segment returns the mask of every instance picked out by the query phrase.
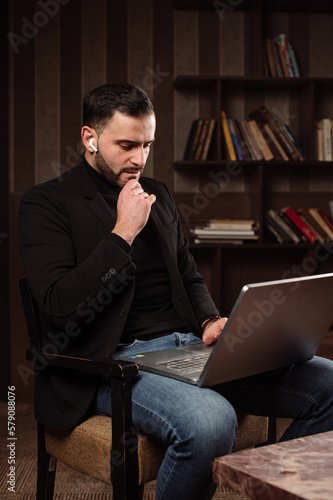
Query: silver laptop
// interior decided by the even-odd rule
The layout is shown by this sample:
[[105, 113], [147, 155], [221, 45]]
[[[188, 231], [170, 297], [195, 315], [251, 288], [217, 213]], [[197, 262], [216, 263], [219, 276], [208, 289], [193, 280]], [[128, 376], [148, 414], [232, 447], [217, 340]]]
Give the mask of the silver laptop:
[[287, 279], [246, 285], [242, 289], [229, 317], [227, 323], [218, 340], [214, 345], [208, 346], [203, 343], [121, 357], [120, 359], [134, 361], [143, 370], [178, 379], [202, 387], [206, 387], [287, 366], [312, 358], [333, 321], [333, 273]]

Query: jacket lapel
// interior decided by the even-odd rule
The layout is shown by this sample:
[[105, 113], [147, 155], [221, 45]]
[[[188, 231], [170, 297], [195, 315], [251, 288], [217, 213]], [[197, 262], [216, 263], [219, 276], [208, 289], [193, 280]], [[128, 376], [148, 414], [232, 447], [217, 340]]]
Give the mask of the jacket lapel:
[[112, 230], [116, 222], [116, 214], [110, 208], [102, 195], [98, 190], [96, 185], [93, 182], [86, 171], [84, 167], [81, 162], [74, 170], [76, 176], [81, 189], [82, 195], [87, 201], [90, 208], [104, 225], [108, 231]]

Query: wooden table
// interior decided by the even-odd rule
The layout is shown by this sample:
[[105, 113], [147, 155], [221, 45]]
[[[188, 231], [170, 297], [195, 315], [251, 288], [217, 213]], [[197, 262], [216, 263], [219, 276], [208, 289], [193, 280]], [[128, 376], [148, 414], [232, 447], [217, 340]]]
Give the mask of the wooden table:
[[225, 456], [216, 458], [213, 465], [213, 478], [215, 482], [224, 486], [251, 499], [263, 499], [268, 500], [273, 499], [294, 500], [298, 499], [311, 500], [331, 500], [333, 496], [333, 431], [261, 447], [244, 450]]

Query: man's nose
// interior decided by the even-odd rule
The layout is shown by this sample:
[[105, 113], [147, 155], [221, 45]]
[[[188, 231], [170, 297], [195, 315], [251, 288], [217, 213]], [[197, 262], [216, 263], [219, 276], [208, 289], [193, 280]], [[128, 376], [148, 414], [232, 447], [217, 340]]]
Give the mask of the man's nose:
[[136, 147], [135, 153], [131, 159], [134, 164], [140, 167], [144, 167], [146, 162], [147, 156], [145, 150], [142, 148], [144, 147], [138, 147], [137, 149]]

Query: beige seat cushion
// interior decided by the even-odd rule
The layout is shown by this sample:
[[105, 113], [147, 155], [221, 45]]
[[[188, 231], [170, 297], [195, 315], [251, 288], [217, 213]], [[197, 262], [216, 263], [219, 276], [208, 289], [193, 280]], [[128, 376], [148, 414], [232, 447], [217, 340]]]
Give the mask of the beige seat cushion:
[[[57, 431], [46, 429], [45, 435], [47, 452], [67, 465], [85, 474], [110, 484], [110, 456], [112, 443], [111, 434], [111, 418], [103, 416], [93, 415], [71, 431]], [[139, 470], [139, 484], [142, 485], [156, 478], [166, 450], [166, 446], [139, 433], [138, 442]], [[267, 440], [268, 424], [268, 419], [264, 417], [256, 417], [249, 415], [238, 415], [239, 429], [237, 441], [234, 451], [262, 444]]]
[[245, 414], [237, 414], [238, 422], [238, 427], [239, 425], [237, 440], [236, 444], [233, 450], [233, 452], [241, 450], [246, 448], [253, 447], [263, 444], [267, 441], [268, 437], [268, 417], [262, 417]]
[[[112, 443], [111, 420], [109, 417], [94, 415], [86, 420], [71, 431], [57, 431], [46, 429], [45, 436], [47, 452], [67, 465], [85, 474], [103, 481], [110, 484], [110, 456]], [[166, 448], [163, 444], [139, 433], [138, 440], [139, 474], [139, 484], [141, 485], [155, 479], [164, 456]], [[117, 457], [114, 458], [116, 463]]]

